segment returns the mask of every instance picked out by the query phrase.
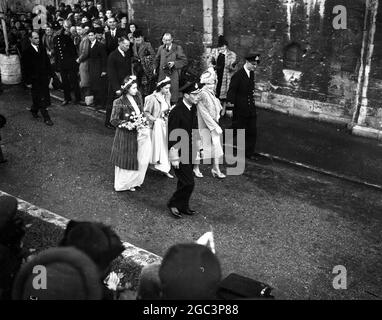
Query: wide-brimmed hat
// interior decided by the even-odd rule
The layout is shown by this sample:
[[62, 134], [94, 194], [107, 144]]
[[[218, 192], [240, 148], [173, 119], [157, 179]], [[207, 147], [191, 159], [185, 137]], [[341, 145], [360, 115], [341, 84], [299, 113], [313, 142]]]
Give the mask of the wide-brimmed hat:
[[60, 243], [60, 246], [72, 246], [87, 254], [97, 265], [101, 272], [105, 271], [113, 260], [119, 256], [125, 249], [122, 242], [119, 237], [110, 227], [98, 222], [84, 222], [71, 220], [67, 226], [63, 238]]
[[91, 259], [84, 253], [73, 247], [67, 247], [65, 248], [50, 248], [40, 253], [22, 267], [16, 277], [12, 293], [13, 300], [99, 300], [103, 297], [102, 290], [102, 285], [97, 267]]
[[216, 294], [219, 283], [221, 279], [221, 269], [220, 264], [216, 256], [210, 249], [205, 246], [193, 243], [178, 244], [171, 247], [164, 256], [159, 272], [161, 284], [162, 295], [164, 299], [177, 299], [181, 300], [198, 299], [200, 300], [216, 298]]

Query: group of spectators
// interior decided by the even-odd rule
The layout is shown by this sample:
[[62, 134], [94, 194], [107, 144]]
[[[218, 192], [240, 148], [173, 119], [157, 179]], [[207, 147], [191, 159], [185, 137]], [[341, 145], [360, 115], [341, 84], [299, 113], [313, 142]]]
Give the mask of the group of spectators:
[[[219, 261], [215, 254], [206, 246], [194, 243], [176, 244], [169, 249], [160, 263], [150, 264], [142, 269], [137, 290], [132, 290], [130, 283], [123, 280], [122, 275], [111, 270], [112, 262], [121, 255], [125, 248], [118, 235], [108, 226], [101, 223], [76, 221], [72, 220], [68, 223], [61, 241], [54, 247], [49, 248], [32, 255], [23, 248], [23, 240], [27, 229], [23, 220], [22, 215], [18, 210], [18, 200], [10, 196], [0, 196], [0, 300], [44, 300], [48, 299], [63, 300], [67, 299], [84, 300], [187, 299], [213, 299], [217, 298], [218, 287], [221, 280], [221, 269]], [[130, 276], [126, 273], [124, 277]]]
[[[176, 104], [178, 97], [179, 80], [181, 71], [187, 64], [187, 59], [181, 46], [172, 44], [173, 40], [171, 34], [164, 34], [163, 41], [167, 43], [167, 51], [171, 49], [174, 53], [175, 61], [168, 63], [169, 57], [164, 58], [165, 50], [155, 52], [150, 42], [147, 41], [142, 32], [134, 22], [128, 22], [127, 15], [121, 12], [115, 13], [111, 10], [104, 10], [101, 3], [94, 5], [94, 1], [83, 1], [72, 6], [61, 3], [57, 10], [49, 5], [46, 12], [19, 14], [8, 12], [6, 19], [9, 30], [9, 40], [10, 52], [16, 52], [22, 57], [21, 64], [24, 84], [28, 86], [28, 70], [33, 69], [27, 64], [36, 64], [25, 57], [25, 53], [32, 43], [37, 51], [39, 47], [44, 48], [49, 58], [51, 69], [49, 76], [49, 89], [64, 89], [64, 100], [63, 105], [68, 105], [73, 99], [75, 104], [91, 105], [98, 109], [106, 109], [105, 126], [111, 128], [110, 119], [113, 101], [118, 97], [118, 92], [125, 76], [134, 74], [138, 79], [139, 90], [144, 97], [153, 92], [157, 81], [169, 74], [172, 81], [172, 102]], [[50, 98], [43, 92], [41, 106], [37, 106], [35, 98], [33, 114], [36, 118], [36, 110], [45, 108], [50, 105]], [[4, 52], [4, 41], [0, 40], [0, 51]], [[40, 38], [33, 42], [33, 32]], [[43, 111], [44, 121], [48, 119], [47, 112]], [[44, 123], [51, 125], [50, 119]], [[40, 69], [46, 69], [44, 64]]]

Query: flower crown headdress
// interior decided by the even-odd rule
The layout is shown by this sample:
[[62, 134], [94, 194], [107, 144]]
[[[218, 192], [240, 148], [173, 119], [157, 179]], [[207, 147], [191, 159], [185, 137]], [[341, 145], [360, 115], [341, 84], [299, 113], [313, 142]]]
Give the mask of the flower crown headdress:
[[126, 90], [131, 84], [137, 80], [137, 77], [135, 75], [131, 75], [131, 77], [130, 75], [128, 81], [121, 86], [122, 90]]

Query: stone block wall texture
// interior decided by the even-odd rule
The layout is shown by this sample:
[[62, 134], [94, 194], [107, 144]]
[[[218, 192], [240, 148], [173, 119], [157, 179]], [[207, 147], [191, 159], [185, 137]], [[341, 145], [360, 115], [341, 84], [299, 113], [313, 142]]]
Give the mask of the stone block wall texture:
[[[257, 96], [265, 103], [277, 103], [280, 108], [310, 112], [314, 109], [316, 113], [351, 120], [356, 109], [356, 92], [362, 46], [365, 9], [365, 0], [224, 0], [224, 33], [231, 49], [242, 58], [248, 50], [261, 53], [262, 61], [257, 74]], [[161, 35], [166, 31], [173, 32], [176, 41], [182, 45], [192, 65], [201, 73], [203, 66], [203, 54], [206, 49], [203, 44], [204, 27], [203, 22], [203, 6], [208, 0], [105, 0], [106, 7], [126, 13], [130, 10], [133, 19], [149, 38], [156, 49], [161, 43]], [[365, 125], [382, 131], [382, 105], [380, 101], [382, 86], [382, 3], [379, 3], [373, 53], [367, 93], [368, 102]], [[332, 13], [335, 5], [343, 5], [347, 10], [347, 30], [337, 30], [333, 28], [333, 20], [336, 15]], [[217, 43], [218, 33], [217, 8], [218, 0], [212, 0], [213, 22], [213, 45]], [[292, 99], [282, 99], [283, 95]], [[311, 101], [315, 101], [313, 109]]]
[[[365, 0], [226, 0], [224, 11], [224, 32], [230, 46], [241, 58], [249, 51], [259, 52], [262, 56], [262, 62], [257, 75], [259, 92], [262, 102], [278, 103], [286, 109], [305, 109], [308, 113], [313, 110], [311, 101], [315, 101], [314, 112], [351, 120], [356, 106], [355, 96], [361, 55], [365, 9]], [[203, 41], [203, 0], [130, 0], [134, 13], [134, 20], [149, 37], [155, 47], [159, 46], [162, 33], [168, 30], [173, 32], [176, 40], [182, 44], [191, 62], [201, 71], [203, 67], [202, 59], [204, 50]], [[382, 84], [382, 3], [379, 8], [369, 83], [368, 96], [369, 103], [366, 124], [377, 129], [381, 129], [382, 119], [382, 106], [378, 98], [381, 94]], [[343, 5], [347, 10], [347, 30], [337, 30], [333, 28], [333, 20], [336, 15], [332, 13], [335, 5]], [[217, 25], [217, 0], [213, 0], [213, 43], [216, 44], [218, 36]], [[111, 6], [119, 10], [127, 1], [109, 0]], [[288, 96], [293, 99], [280, 99], [280, 96]]]

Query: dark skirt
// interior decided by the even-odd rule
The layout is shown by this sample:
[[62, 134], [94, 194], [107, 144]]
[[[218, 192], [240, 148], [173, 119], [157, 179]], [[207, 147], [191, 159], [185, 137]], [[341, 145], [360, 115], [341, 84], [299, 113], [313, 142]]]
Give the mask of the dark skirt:
[[117, 128], [116, 131], [111, 154], [111, 162], [116, 166], [122, 169], [129, 170], [138, 170], [138, 162], [137, 155], [138, 151], [137, 132], [136, 130], [131, 131], [124, 129]]

